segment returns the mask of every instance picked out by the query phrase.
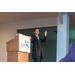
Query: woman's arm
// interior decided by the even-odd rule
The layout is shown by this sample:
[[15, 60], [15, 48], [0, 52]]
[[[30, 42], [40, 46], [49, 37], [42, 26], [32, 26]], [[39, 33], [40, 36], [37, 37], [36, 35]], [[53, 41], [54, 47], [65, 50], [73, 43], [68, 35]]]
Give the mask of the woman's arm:
[[43, 42], [46, 42], [47, 38], [47, 31], [45, 31], [44, 34], [44, 39], [41, 38], [42, 43]]
[[42, 42], [46, 42], [47, 38], [47, 37], [44, 36], [44, 39], [40, 38]]
[[31, 36], [27, 36], [30, 38], [31, 40]]
[[33, 39], [33, 35], [29, 36], [28, 36], [31, 40], [32, 43]]

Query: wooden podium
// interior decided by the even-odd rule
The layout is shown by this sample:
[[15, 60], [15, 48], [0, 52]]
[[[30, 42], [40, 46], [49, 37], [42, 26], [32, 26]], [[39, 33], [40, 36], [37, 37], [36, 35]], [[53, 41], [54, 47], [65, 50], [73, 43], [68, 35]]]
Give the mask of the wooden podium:
[[[19, 49], [19, 36], [23, 34], [18, 35], [20, 34], [18, 33], [14, 35], [16, 36], [15, 37], [9, 41], [7, 43], [6, 41], [7, 53], [7, 62], [28, 62], [29, 58], [29, 53], [28, 52], [24, 52], [20, 50]], [[25, 36], [24, 34], [23, 36]]]

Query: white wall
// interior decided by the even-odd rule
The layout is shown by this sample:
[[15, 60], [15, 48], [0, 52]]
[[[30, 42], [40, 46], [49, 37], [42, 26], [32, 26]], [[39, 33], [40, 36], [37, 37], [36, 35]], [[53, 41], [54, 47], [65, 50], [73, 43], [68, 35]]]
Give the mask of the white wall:
[[63, 17], [62, 19], [63, 13], [64, 12], [58, 12], [60, 23], [61, 25], [63, 22]]
[[26, 21], [20, 22], [10, 23], [4, 24], [0, 24], [0, 62], [6, 62], [7, 61], [7, 57], [6, 46], [6, 42], [14, 37], [15, 32], [16, 34], [17, 29], [24, 29], [28, 28], [41, 27], [45, 27], [56, 26], [57, 24], [57, 18], [49, 18], [47, 19], [42, 19], [36, 20]]
[[69, 16], [65, 15], [63, 15], [63, 24], [60, 24], [59, 18], [58, 16], [58, 20], [57, 33], [57, 57], [56, 58], [57, 62], [68, 53], [69, 41]]

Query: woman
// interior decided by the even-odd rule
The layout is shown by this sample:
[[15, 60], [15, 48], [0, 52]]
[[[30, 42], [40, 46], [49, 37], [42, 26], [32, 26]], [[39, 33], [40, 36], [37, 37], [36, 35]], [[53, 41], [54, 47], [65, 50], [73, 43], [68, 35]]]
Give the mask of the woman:
[[39, 35], [39, 29], [38, 28], [34, 28], [33, 31], [34, 34], [30, 36], [29, 36], [31, 40], [31, 41], [33, 44], [32, 53], [32, 57], [34, 60], [34, 62], [41, 62], [41, 59], [43, 59], [43, 53], [42, 42], [46, 42], [46, 37], [47, 39], [46, 35], [47, 37], [47, 31], [45, 31], [44, 35], [44, 39], [42, 39]]
[[69, 47], [69, 53], [63, 58], [58, 62], [75, 62], [75, 43], [71, 43]]

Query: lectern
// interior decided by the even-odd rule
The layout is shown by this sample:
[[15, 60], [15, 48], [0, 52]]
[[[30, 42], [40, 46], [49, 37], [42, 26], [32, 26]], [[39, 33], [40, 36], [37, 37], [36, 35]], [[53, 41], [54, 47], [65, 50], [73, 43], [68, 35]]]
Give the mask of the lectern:
[[30, 46], [30, 38], [28, 36], [18, 33], [16, 33], [14, 38], [10, 40], [7, 42], [6, 41], [7, 53], [7, 61], [10, 62], [28, 62], [29, 60]]

